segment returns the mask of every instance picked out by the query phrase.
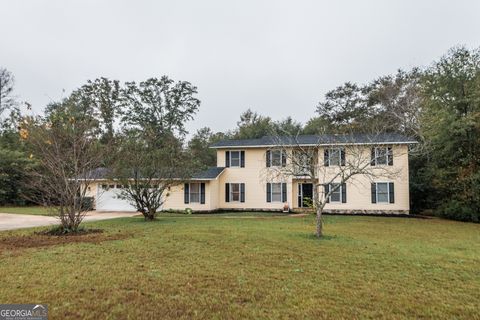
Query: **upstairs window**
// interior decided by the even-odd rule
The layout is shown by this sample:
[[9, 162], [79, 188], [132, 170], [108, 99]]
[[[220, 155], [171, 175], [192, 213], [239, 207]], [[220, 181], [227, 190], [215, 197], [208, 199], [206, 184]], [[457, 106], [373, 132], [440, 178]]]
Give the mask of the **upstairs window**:
[[345, 149], [343, 148], [329, 148], [324, 150], [324, 165], [327, 166], [345, 166]]
[[245, 167], [245, 151], [226, 151], [225, 154], [225, 167]]
[[285, 167], [286, 165], [286, 160], [287, 156], [284, 150], [267, 150], [266, 155], [266, 166], [269, 167]]
[[379, 165], [393, 165], [393, 155], [392, 148], [390, 147], [373, 147], [371, 153], [371, 164], [372, 166]]

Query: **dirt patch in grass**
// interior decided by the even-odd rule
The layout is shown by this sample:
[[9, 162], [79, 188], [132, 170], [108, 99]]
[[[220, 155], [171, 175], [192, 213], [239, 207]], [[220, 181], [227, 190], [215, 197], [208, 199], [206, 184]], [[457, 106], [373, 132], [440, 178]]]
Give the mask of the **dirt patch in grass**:
[[119, 232], [106, 234], [101, 229], [95, 229], [91, 230], [86, 230], [75, 234], [57, 235], [50, 235], [44, 232], [40, 232], [29, 235], [13, 236], [2, 238], [0, 238], [0, 252], [6, 250], [20, 250], [30, 248], [46, 247], [72, 243], [93, 243], [97, 244], [106, 241], [126, 239], [131, 236], [131, 234]]

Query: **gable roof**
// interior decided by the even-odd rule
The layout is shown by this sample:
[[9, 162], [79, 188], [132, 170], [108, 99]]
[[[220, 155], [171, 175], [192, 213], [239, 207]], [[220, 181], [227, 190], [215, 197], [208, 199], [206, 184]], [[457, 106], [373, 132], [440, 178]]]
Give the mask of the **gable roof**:
[[222, 140], [211, 145], [210, 148], [224, 148], [241, 147], [245, 148], [264, 147], [272, 147], [281, 145], [286, 146], [320, 146], [354, 144], [414, 144], [418, 142], [413, 139], [397, 133], [381, 133], [379, 134], [336, 134], [314, 135], [282, 136], [283, 137], [266, 136], [256, 139], [230, 140]]

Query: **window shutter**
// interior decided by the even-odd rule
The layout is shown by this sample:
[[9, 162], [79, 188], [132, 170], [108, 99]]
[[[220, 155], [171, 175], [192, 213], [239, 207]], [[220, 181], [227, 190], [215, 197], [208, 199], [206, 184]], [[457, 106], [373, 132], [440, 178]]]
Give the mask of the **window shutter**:
[[242, 183], [240, 185], [240, 202], [245, 202], [245, 185], [246, 184]]
[[189, 183], [185, 183], [184, 186], [184, 203], [187, 204], [189, 203]]
[[201, 204], [205, 204], [205, 183], [201, 183], [200, 186], [200, 202]]
[[392, 147], [388, 147], [387, 150], [387, 156], [388, 164], [389, 166], [393, 166], [393, 152]]
[[226, 151], [225, 154], [225, 167], [230, 167], [230, 151]]
[[341, 159], [341, 166], [345, 166], [346, 165], [345, 156], [345, 149], [343, 148], [340, 149], [341, 155], [340, 153]]
[[343, 183], [341, 186], [342, 202], [342, 203], [346, 203], [347, 201], [346, 187], [346, 183]]
[[267, 202], [271, 202], [271, 183], [267, 183], [266, 188], [266, 200]]
[[302, 200], [302, 195], [301, 197], [302, 189], [302, 185], [300, 184], [298, 184], [298, 205], [299, 209], [301, 207], [303, 207]]
[[371, 201], [372, 203], [376, 203], [377, 202], [376, 195], [376, 183], [371, 183]]
[[325, 184], [324, 186], [324, 190], [326, 201], [326, 203], [329, 203], [330, 201], [328, 196], [327, 198], [327, 194], [328, 194], [330, 190], [330, 186], [329, 184]]
[[395, 203], [394, 190], [394, 184], [395, 183], [391, 182], [389, 184], [389, 202], [391, 203]]
[[286, 183], [282, 183], [282, 202], [287, 202], [287, 185]]
[[374, 146], [372, 149], [371, 147], [371, 161], [370, 165], [373, 166], [375, 166], [376, 163], [375, 148]]
[[240, 154], [240, 167], [245, 167], [245, 151], [241, 151]]
[[285, 150], [282, 150], [281, 155], [282, 159], [281, 157], [281, 163], [282, 167], [286, 167], [287, 154]]
[[266, 167], [270, 167], [271, 159], [271, 154], [270, 150], [267, 150], [266, 153]]
[[329, 166], [329, 151], [328, 149], [324, 149], [324, 166]]
[[225, 185], [225, 202], [230, 202], [230, 185], [231, 184], [227, 183]]

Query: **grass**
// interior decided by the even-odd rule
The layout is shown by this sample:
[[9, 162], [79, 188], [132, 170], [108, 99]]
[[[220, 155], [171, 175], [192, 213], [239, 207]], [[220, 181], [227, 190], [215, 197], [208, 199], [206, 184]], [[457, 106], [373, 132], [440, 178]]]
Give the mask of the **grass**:
[[25, 206], [23, 207], [0, 207], [0, 213], [22, 214], [35, 215], [43, 215], [47, 216], [51, 215], [47, 208], [40, 206]]
[[[237, 215], [209, 215], [191, 216], [169, 215], [154, 222], [144, 222], [142, 218], [124, 218], [92, 223], [89, 227], [102, 228], [113, 240], [98, 242], [77, 242], [39, 248], [22, 249], [0, 248], [0, 268], [1, 272], [0, 301], [4, 303], [48, 303], [51, 319], [71, 318], [94, 319], [148, 319], [152, 318], [187, 319], [284, 319], [389, 318], [480, 319], [480, 225], [434, 219], [414, 219], [371, 217], [327, 216], [324, 239], [316, 240], [312, 235], [314, 224], [313, 217], [254, 216], [247, 219]], [[32, 235], [32, 230], [0, 232], [0, 238]]]

